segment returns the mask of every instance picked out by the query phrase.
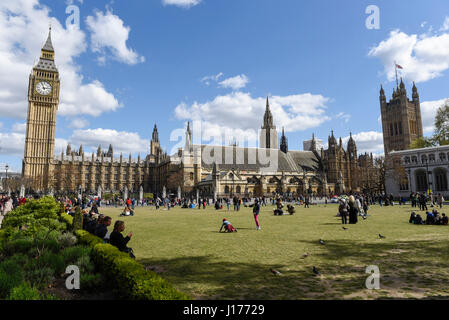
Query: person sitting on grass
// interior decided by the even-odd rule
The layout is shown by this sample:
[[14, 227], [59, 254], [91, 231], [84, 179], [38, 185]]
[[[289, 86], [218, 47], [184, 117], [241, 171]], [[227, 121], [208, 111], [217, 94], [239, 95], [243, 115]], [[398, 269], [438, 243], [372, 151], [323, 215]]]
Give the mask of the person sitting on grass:
[[124, 212], [122, 212], [120, 216], [132, 216], [134, 215], [134, 211], [129, 208], [131, 207], [127, 206], [126, 205]]
[[442, 213], [441, 223], [442, 225], [446, 225], [447, 227], [449, 220], [449, 218], [444, 214], [446, 213]]
[[113, 232], [111, 233], [109, 243], [114, 246], [118, 248], [120, 251], [125, 252], [129, 254], [131, 258], [135, 259], [132, 248], [127, 247], [127, 244], [130, 240], [133, 235], [132, 232], [127, 235], [129, 236], [123, 237], [122, 233], [125, 229], [125, 223], [119, 220], [115, 222]]
[[431, 225], [434, 224], [434, 214], [431, 212], [427, 212], [426, 215], [427, 213], [426, 219], [426, 223], [427, 225]]
[[237, 232], [237, 229], [233, 227], [231, 223], [225, 218], [224, 219], [219, 231], [220, 233], [224, 226], [224, 232]]
[[215, 204], [215, 208], [216, 210], [220, 210], [220, 204], [218, 200], [216, 200]]
[[417, 214], [415, 220], [414, 224], [422, 225], [423, 224], [423, 220], [420, 214]]
[[100, 223], [97, 224], [94, 234], [107, 242], [109, 237], [108, 236], [108, 231], [107, 227], [108, 227], [111, 225], [112, 219], [111, 217], [107, 216], [101, 219], [99, 218]]
[[416, 217], [416, 213], [414, 212], [412, 212], [409, 220], [409, 223], [415, 223]]
[[293, 215], [295, 212], [295, 208], [294, 206], [289, 204], [288, 206], [287, 204], [287, 208], [290, 215]]

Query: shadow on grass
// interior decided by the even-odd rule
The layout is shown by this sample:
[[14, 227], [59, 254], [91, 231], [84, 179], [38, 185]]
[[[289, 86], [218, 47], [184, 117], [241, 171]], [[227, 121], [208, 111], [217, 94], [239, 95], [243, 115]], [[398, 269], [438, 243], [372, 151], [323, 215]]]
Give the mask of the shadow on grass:
[[[174, 284], [178, 289], [183, 290], [197, 299], [260, 299], [264, 300], [277, 299], [306, 299], [313, 288], [318, 292], [325, 292], [325, 287], [319, 284], [319, 280], [315, 279], [311, 271], [298, 276], [295, 272], [284, 272], [285, 264], [269, 265], [247, 262], [239, 262], [219, 261], [216, 256], [204, 256], [186, 257], [171, 259], [143, 259], [138, 261], [144, 265], [161, 266], [168, 271], [160, 274]], [[272, 268], [282, 272], [280, 276], [273, 275], [270, 270]]]
[[[277, 299], [341, 299], [345, 296], [366, 290], [365, 281], [368, 276], [365, 269], [372, 264], [380, 267], [382, 289], [387, 291], [371, 298], [390, 299], [390, 294], [398, 292], [408, 294], [413, 298], [415, 294], [432, 299], [447, 299], [445, 285], [449, 268], [449, 252], [446, 243], [429, 240], [423, 241], [394, 241], [390, 242], [386, 239], [377, 239], [370, 243], [359, 243], [348, 240], [327, 241], [325, 246], [316, 241], [302, 240], [318, 250], [306, 259], [298, 259], [297, 265], [292, 267], [283, 264], [269, 265], [252, 262], [231, 262], [213, 255], [182, 257], [171, 259], [142, 259], [138, 261], [145, 265], [160, 266], [166, 271], [161, 274], [179, 289], [198, 299], [260, 299], [264, 300]], [[312, 266], [316, 266], [323, 275], [316, 278], [312, 272]], [[283, 274], [277, 277], [270, 272], [270, 267], [279, 271]], [[229, 254], [225, 251], [219, 254]]]

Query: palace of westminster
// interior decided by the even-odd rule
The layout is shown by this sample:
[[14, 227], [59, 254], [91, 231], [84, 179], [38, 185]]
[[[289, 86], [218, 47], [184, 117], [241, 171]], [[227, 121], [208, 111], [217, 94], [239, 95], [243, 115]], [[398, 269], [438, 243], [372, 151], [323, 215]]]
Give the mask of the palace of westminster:
[[[275, 170], [265, 171], [259, 161], [239, 163], [219, 160], [211, 164], [204, 161], [202, 155], [207, 145], [193, 145], [191, 127], [187, 125], [185, 146], [176, 155], [168, 155], [161, 148], [156, 124], [153, 130], [149, 154], [144, 158], [134, 158], [115, 154], [111, 144], [106, 152], [99, 147], [96, 153], [86, 157], [82, 145], [75, 151], [68, 145], [66, 151], [55, 155], [55, 132], [60, 89], [59, 73], [55, 63], [55, 52], [51, 42], [51, 29], [48, 38], [41, 51], [40, 59], [29, 77], [27, 124], [22, 176], [33, 181], [33, 189], [43, 191], [76, 191], [81, 190], [95, 194], [100, 190], [104, 193], [116, 193], [128, 190], [135, 193], [142, 189], [146, 193], [161, 194], [163, 189], [175, 194], [179, 189], [184, 196], [198, 192], [205, 196], [229, 196], [235, 194], [243, 196], [258, 196], [279, 193], [297, 195], [309, 193], [326, 195], [354, 191], [379, 191], [378, 172], [372, 154], [358, 155], [356, 143], [351, 134], [345, 150], [341, 138], [337, 141], [332, 132], [328, 139], [328, 148], [324, 150], [313, 136], [303, 151], [288, 150], [288, 142], [283, 129], [279, 144], [278, 135], [267, 98], [258, 152], [262, 149], [278, 158]], [[380, 95], [385, 146], [397, 147], [401, 142], [422, 136], [422, 128], [418, 93], [414, 85], [413, 92], [413, 101], [409, 101], [401, 80], [401, 88], [394, 92], [392, 100], [387, 104], [383, 88]], [[214, 146], [214, 154], [219, 148], [222, 155], [229, 154], [235, 159], [237, 154], [242, 154], [247, 160], [255, 148], [232, 146]], [[408, 114], [401, 111], [403, 105], [414, 112]], [[389, 116], [390, 110], [397, 110]]]

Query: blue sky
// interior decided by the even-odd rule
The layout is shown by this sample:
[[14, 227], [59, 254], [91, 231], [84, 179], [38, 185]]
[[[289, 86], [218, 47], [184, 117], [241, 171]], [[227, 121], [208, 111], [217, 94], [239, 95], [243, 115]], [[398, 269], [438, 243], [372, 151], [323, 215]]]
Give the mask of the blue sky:
[[[302, 141], [308, 139], [314, 134], [326, 142], [331, 130], [346, 141], [351, 131], [360, 150], [381, 154], [383, 150], [380, 123], [379, 91], [381, 82], [390, 97], [395, 82], [392, 76], [394, 59], [404, 67], [403, 75], [409, 92], [415, 79], [420, 93], [425, 131], [430, 134], [436, 108], [448, 98], [449, 40], [449, 3], [445, 0], [420, 1], [416, 0], [361, 1], [345, 0], [298, 1], [294, 0], [182, 0], [84, 1], [38, 0], [4, 0], [0, 6], [0, 41], [7, 44], [0, 48], [0, 129], [0, 164], [8, 163], [18, 171], [21, 167], [27, 105], [26, 94], [28, 75], [47, 36], [48, 23], [52, 22], [57, 64], [60, 68], [63, 85], [57, 127], [57, 154], [68, 141], [77, 148], [81, 142], [89, 152], [100, 144], [106, 149], [110, 142], [120, 152], [146, 155], [153, 127], [157, 123], [162, 145], [170, 152], [176, 143], [169, 140], [173, 130], [182, 128], [194, 115], [199, 116], [206, 131], [211, 135], [229, 128], [239, 135], [259, 128], [262, 123], [266, 95], [270, 96], [275, 123], [278, 127], [285, 126], [290, 149], [302, 150]], [[364, 12], [369, 5], [377, 5], [380, 11], [380, 30], [366, 29], [365, 22], [369, 15]], [[80, 30], [73, 30], [66, 26], [68, 4], [78, 6], [80, 14]]]

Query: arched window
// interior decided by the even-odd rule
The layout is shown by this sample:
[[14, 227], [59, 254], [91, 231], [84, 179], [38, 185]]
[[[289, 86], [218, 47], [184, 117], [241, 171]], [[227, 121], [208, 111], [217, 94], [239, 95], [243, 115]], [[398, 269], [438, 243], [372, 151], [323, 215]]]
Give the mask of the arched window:
[[436, 191], [447, 191], [448, 184], [447, 183], [447, 175], [446, 170], [441, 168], [438, 168], [434, 170], [435, 183], [435, 187]]
[[225, 186], [225, 194], [229, 194], [230, 193], [230, 189], [229, 186]]
[[417, 157], [416, 156], [412, 156], [411, 161], [412, 159], [412, 163], [417, 163]]
[[236, 188], [236, 193], [239, 194], [241, 193], [241, 188], [242, 187], [238, 186]]
[[440, 153], [439, 156], [440, 161], [446, 161], [446, 154], [444, 153]]
[[422, 155], [421, 157], [421, 161], [422, 163], [426, 163], [428, 160], [428, 159], [427, 155]]
[[409, 164], [410, 162], [410, 156], [409, 158], [408, 156], [404, 158], [404, 162], [405, 164]]
[[416, 178], [416, 190], [420, 192], [428, 191], [427, 190], [427, 178], [425, 170], [417, 170], [415, 174]]
[[435, 162], [435, 155], [434, 154], [430, 154], [429, 157], [429, 162]]

